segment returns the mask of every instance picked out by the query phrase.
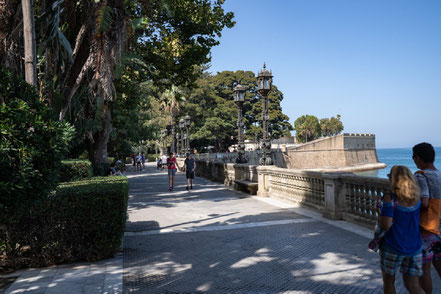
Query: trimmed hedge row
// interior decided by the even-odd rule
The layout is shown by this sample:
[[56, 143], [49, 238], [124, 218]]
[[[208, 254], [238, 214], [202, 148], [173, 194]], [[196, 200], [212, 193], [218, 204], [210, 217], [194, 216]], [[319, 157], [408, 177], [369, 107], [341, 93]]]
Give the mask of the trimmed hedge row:
[[61, 182], [68, 182], [75, 181], [87, 178], [91, 178], [93, 174], [93, 171], [91, 162], [87, 160], [65, 160], [61, 162], [62, 166], [60, 177]]
[[78, 261], [94, 261], [111, 257], [119, 251], [125, 228], [128, 194], [128, 182], [126, 177], [98, 177], [80, 181], [60, 184], [54, 192], [44, 200], [35, 203], [30, 212], [29, 219], [7, 228], [6, 259], [3, 263], [3, 267], [16, 268], [34, 266], [45, 266], [53, 264], [68, 263]]

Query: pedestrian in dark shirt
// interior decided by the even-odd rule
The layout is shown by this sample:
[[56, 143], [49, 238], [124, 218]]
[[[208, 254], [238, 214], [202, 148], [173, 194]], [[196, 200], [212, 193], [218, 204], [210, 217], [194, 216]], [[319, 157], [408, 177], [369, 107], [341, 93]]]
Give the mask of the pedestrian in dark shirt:
[[195, 158], [192, 158], [190, 153], [186, 153], [186, 158], [184, 162], [184, 166], [186, 173], [187, 183], [187, 185], [186, 190], [193, 189], [193, 184], [195, 168], [196, 168], [196, 163], [194, 159]]

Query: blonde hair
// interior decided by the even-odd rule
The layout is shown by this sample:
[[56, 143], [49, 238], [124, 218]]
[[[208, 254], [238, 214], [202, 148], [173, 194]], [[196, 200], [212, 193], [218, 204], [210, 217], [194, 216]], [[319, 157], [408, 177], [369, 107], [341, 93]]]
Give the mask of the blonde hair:
[[414, 176], [408, 168], [404, 166], [397, 166], [392, 167], [390, 174], [390, 179], [391, 189], [393, 193], [397, 196], [398, 200], [408, 204], [414, 204], [418, 200], [420, 192]]

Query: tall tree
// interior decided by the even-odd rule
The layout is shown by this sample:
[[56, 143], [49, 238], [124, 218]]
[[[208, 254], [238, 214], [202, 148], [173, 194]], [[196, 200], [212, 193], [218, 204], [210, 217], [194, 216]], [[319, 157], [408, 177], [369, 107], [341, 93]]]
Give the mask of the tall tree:
[[[163, 110], [170, 115], [170, 125], [173, 126], [175, 125], [175, 118], [182, 105], [185, 101], [185, 99], [182, 94], [179, 88], [174, 85], [172, 85], [170, 89], [166, 89], [160, 96], [161, 105]], [[171, 132], [172, 143], [171, 144], [171, 152], [175, 152], [175, 129], [176, 128], [172, 127]]]
[[24, 41], [25, 65], [25, 77], [27, 82], [35, 87], [37, 85], [36, 54], [36, 49], [35, 26], [33, 8], [32, 4], [33, 0], [22, 0], [23, 20]]
[[[209, 145], [215, 146], [217, 150], [224, 150], [232, 144], [237, 143], [237, 109], [233, 99], [233, 89], [236, 83], [239, 83], [246, 88], [246, 100], [243, 108], [245, 129], [245, 139], [258, 140], [262, 137], [261, 122], [261, 98], [257, 93], [256, 79], [254, 73], [250, 71], [239, 70], [235, 72], [229, 71], [218, 72], [217, 74], [213, 75], [206, 72], [197, 82], [198, 88], [193, 90], [181, 114], [190, 113], [194, 116], [192, 131], [192, 140], [194, 145], [200, 149]], [[293, 128], [288, 121], [289, 119], [282, 111], [280, 104], [283, 98], [283, 95], [275, 85], [269, 96], [270, 103], [269, 107], [270, 117], [270, 132], [274, 140], [282, 136], [288, 136]]]
[[312, 115], [303, 115], [295, 120], [294, 125], [294, 126], [296, 133], [296, 137], [298, 142], [309, 142], [320, 137], [320, 126], [318, 118]]
[[[133, 64], [138, 68], [136, 79], [150, 80], [164, 89], [172, 85], [192, 85], [198, 76], [193, 66], [210, 62], [210, 49], [217, 44], [223, 28], [233, 26], [233, 14], [225, 12], [222, 7], [224, 1], [198, 0], [151, 0], [131, 1], [109, 0], [67, 0], [63, 1], [37, 0], [35, 10], [39, 13], [37, 38], [39, 50], [40, 92], [46, 92], [44, 96], [49, 98], [48, 104], [59, 111], [59, 120], [69, 120], [84, 126], [82, 135], [89, 149], [89, 157], [94, 164], [101, 164], [107, 162], [107, 146], [111, 135], [114, 131], [112, 123], [112, 109], [118, 96], [115, 83]], [[6, 29], [0, 28], [0, 36], [15, 36], [14, 31], [21, 16], [13, 15], [21, 3], [15, 0], [10, 0], [7, 5], [0, 7], [0, 23], [8, 24]], [[11, 56], [9, 48], [0, 48], [0, 60], [3, 64], [14, 65], [22, 61], [16, 56]], [[8, 46], [17, 44], [11, 42]], [[15, 70], [20, 71], [20, 66]]]

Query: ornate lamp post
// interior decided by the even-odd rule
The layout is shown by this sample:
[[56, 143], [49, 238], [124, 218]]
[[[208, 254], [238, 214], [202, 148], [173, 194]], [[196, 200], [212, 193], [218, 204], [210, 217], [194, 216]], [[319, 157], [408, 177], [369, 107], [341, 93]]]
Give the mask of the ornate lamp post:
[[233, 88], [233, 95], [234, 101], [236, 104], [238, 108], [238, 119], [237, 123], [238, 129], [238, 156], [236, 160], [237, 163], [246, 163], [247, 161], [245, 157], [245, 148], [243, 140], [243, 129], [242, 108], [245, 101], [245, 91], [246, 91], [245, 87], [239, 84]]
[[186, 152], [189, 153], [190, 151], [190, 137], [189, 130], [191, 119], [191, 117], [187, 115], [184, 118], [185, 122], [186, 132]]
[[167, 152], [166, 141], [167, 133], [167, 129], [163, 129], [161, 132], [162, 142], [162, 153], [164, 156]]
[[[166, 135], [167, 136], [169, 136], [171, 134], [173, 126], [170, 124], [169, 123], [166, 127], [167, 132]], [[173, 145], [174, 141], [174, 137], [172, 137], [172, 143], [171, 143], [169, 152], [174, 152], [174, 148]], [[166, 152], [168, 151], [167, 149]]]
[[177, 149], [176, 147], [177, 150], [176, 151], [178, 157], [180, 154], [180, 135], [178, 131], [176, 134], [176, 145]]
[[272, 85], [272, 73], [266, 69], [265, 62], [263, 68], [258, 74], [257, 79], [258, 92], [262, 98], [262, 120], [263, 138], [262, 143], [261, 154], [260, 165], [272, 165], [271, 152], [271, 141], [268, 129], [269, 112], [268, 111], [268, 93], [270, 92]]
[[182, 141], [181, 148], [181, 152], [182, 154], [185, 153], [186, 147], [186, 140], [185, 140], [183, 131], [185, 127], [185, 121], [184, 119], [180, 119], [179, 123], [179, 127], [181, 131], [181, 143]]

